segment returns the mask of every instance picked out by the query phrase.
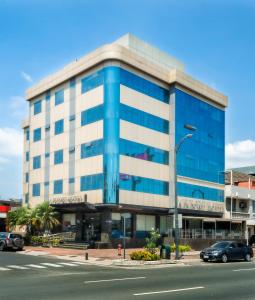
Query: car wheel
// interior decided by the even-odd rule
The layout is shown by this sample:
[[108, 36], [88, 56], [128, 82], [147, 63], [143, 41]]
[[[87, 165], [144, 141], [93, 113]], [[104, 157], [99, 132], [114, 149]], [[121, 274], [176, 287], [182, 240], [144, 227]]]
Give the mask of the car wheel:
[[20, 251], [23, 251], [23, 247], [21, 247], [16, 250]]
[[3, 251], [5, 247], [4, 243], [0, 243], [0, 251]]
[[204, 262], [208, 262], [208, 259], [203, 259]]
[[223, 254], [221, 257], [221, 259], [223, 263], [227, 263], [228, 262], [228, 258], [226, 254]]
[[248, 252], [245, 256], [245, 261], [250, 262], [251, 260], [251, 256]]

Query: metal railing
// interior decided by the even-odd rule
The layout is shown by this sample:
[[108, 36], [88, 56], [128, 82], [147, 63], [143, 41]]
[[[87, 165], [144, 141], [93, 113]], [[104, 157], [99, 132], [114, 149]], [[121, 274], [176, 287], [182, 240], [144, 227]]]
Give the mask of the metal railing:
[[[221, 230], [207, 229], [201, 230], [203, 229], [181, 229], [180, 232], [180, 238], [183, 239], [213, 239], [217, 240], [232, 239], [244, 239], [245, 237], [244, 233], [240, 231]], [[169, 234], [169, 238], [174, 238], [174, 232], [172, 229]]]

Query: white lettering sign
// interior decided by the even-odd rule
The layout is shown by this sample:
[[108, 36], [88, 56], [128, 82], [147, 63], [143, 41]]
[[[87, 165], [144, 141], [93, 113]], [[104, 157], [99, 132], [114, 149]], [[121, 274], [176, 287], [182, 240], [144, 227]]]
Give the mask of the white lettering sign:
[[223, 213], [224, 211], [224, 204], [206, 200], [196, 200], [189, 198], [182, 198], [178, 197], [178, 207], [182, 209], [196, 210], [203, 211], [214, 212], [218, 212]]
[[50, 204], [55, 205], [68, 204], [72, 204], [87, 203], [87, 196], [85, 193], [84, 195], [76, 196], [57, 197], [51, 198], [49, 201]]

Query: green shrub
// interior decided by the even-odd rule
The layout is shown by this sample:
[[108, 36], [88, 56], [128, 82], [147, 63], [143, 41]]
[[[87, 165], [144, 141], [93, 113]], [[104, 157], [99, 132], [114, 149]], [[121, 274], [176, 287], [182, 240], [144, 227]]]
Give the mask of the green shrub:
[[144, 240], [146, 240], [146, 244], [144, 248], [149, 252], [152, 254], [155, 254], [157, 251], [157, 241], [159, 240], [160, 236], [159, 232], [154, 230], [153, 230], [149, 233], [149, 237]]
[[160, 256], [156, 253], [152, 253], [146, 250], [140, 250], [136, 251], [133, 251], [130, 255], [131, 260], [135, 260], [152, 261], [159, 260], [160, 258]]
[[[183, 253], [181, 252], [187, 252], [191, 250], [191, 247], [188, 245], [179, 245], [179, 252]], [[173, 244], [169, 246], [171, 247], [171, 252], [173, 252], [177, 249], [176, 248], [175, 244]]]

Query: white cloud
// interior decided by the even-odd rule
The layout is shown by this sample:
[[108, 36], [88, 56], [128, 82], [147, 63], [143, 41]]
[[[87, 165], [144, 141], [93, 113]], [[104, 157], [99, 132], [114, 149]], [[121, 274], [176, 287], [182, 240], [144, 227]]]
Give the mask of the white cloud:
[[34, 82], [33, 81], [33, 78], [31, 77], [32, 76], [27, 73], [23, 71], [21, 71], [21, 77], [26, 81], [30, 83]]
[[242, 167], [244, 166], [255, 165], [255, 141], [251, 140], [242, 140], [244, 141], [239, 141], [232, 143], [227, 144], [226, 147], [226, 168]]
[[11, 157], [13, 157], [22, 156], [23, 150], [23, 136], [22, 131], [17, 130], [13, 128], [7, 127], [1, 128], [0, 126], [0, 164], [2, 164], [8, 162]]

